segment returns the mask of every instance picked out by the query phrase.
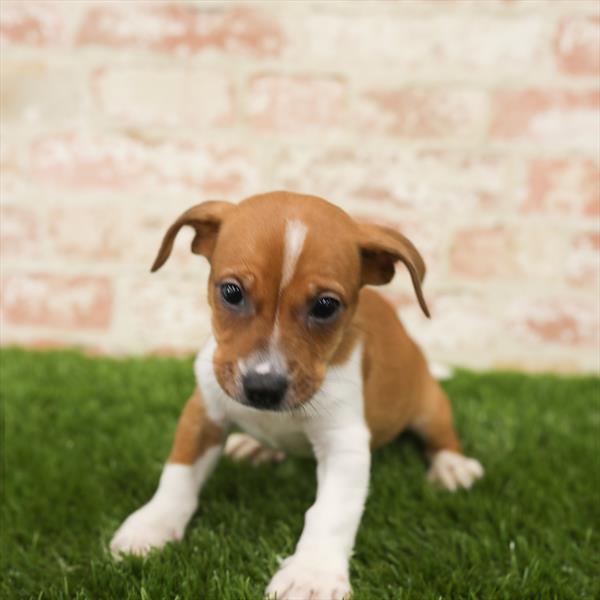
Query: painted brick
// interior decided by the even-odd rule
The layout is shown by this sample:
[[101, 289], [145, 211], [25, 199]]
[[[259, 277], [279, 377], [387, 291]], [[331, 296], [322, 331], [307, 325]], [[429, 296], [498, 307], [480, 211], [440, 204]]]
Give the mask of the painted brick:
[[568, 159], [534, 159], [529, 165], [526, 183], [523, 187], [524, 192], [520, 199], [520, 205], [522, 210], [527, 213], [545, 213], [553, 215], [586, 215], [594, 217], [600, 215], [600, 163], [590, 159], [570, 158]]
[[3, 200], [8, 198], [7, 194], [14, 194], [25, 185], [29, 178], [24, 172], [20, 150], [19, 139], [18, 135], [9, 136], [3, 131], [4, 135], [0, 135], [0, 194]]
[[388, 90], [371, 90], [364, 93], [358, 101], [357, 117], [365, 131], [378, 132], [413, 138], [466, 138], [476, 136], [483, 133], [488, 115], [488, 95], [482, 89], [450, 87], [448, 88], [418, 89], [412, 88]]
[[[489, 298], [471, 293], [465, 290], [456, 290], [427, 293], [428, 304], [433, 318], [428, 320], [420, 314], [420, 309], [414, 300], [409, 306], [399, 305], [401, 316], [409, 331], [430, 355], [454, 357], [452, 361], [460, 361], [461, 356], [479, 356], [480, 360], [490, 360], [484, 354], [497, 340], [503, 328]], [[474, 358], [475, 363], [479, 360]]]
[[364, 149], [357, 145], [354, 149], [346, 146], [320, 147], [289, 147], [277, 154], [273, 177], [267, 184], [274, 189], [284, 188], [320, 195], [349, 211], [358, 214], [372, 214], [379, 218], [398, 219], [398, 211], [409, 211], [414, 216], [416, 210], [425, 219], [444, 224], [446, 219], [438, 219], [435, 215], [471, 216], [474, 210], [501, 211], [508, 208], [506, 187], [509, 174], [508, 162], [499, 156], [443, 151], [415, 151], [403, 148], [389, 150], [381, 149]]
[[51, 334], [40, 333], [34, 334], [27, 330], [20, 327], [16, 327], [8, 330], [4, 329], [0, 330], [0, 346], [19, 346], [41, 351], [71, 349], [75, 348], [89, 356], [102, 356], [107, 354], [104, 348], [89, 341], [90, 332], [69, 331], [66, 336], [64, 331], [56, 332], [55, 337]]
[[20, 331], [11, 331], [8, 335], [4, 332], [0, 332], [0, 343], [2, 346], [23, 345], [30, 349], [37, 350], [59, 350], [69, 348], [71, 345], [64, 340], [55, 339], [39, 338], [32, 339], [28, 336], [22, 336]]
[[566, 261], [566, 269], [568, 281], [572, 284], [588, 288], [597, 291], [600, 284], [600, 234], [596, 232], [586, 232], [576, 234], [571, 241], [571, 246]]
[[38, 258], [42, 256], [40, 228], [35, 214], [33, 210], [16, 205], [0, 205], [0, 255], [4, 261], [13, 259]]
[[[97, 263], [121, 263], [135, 265], [140, 271], [148, 271], [154, 259], [163, 236], [171, 222], [187, 207], [182, 205], [180, 209], [170, 204], [153, 206], [131, 205], [124, 206], [113, 202], [101, 204], [84, 205], [76, 204], [56, 204], [49, 209], [47, 221], [49, 253], [58, 260]], [[175, 272], [203, 259], [190, 253], [190, 245], [193, 235], [191, 228], [184, 228], [177, 237], [172, 254], [169, 260], [169, 268]]]
[[218, 125], [222, 126], [233, 124], [233, 86], [223, 71], [204, 71], [197, 69], [171, 67], [167, 69], [161, 69], [154, 67], [123, 67], [102, 69], [95, 75], [92, 88], [97, 105], [107, 115], [126, 127], [159, 126], [177, 126], [192, 127]]
[[504, 278], [514, 276], [517, 269], [510, 249], [512, 241], [510, 233], [503, 227], [497, 226], [490, 228], [476, 228], [457, 232], [450, 259], [453, 273], [463, 276], [488, 279], [500, 277]]
[[0, 41], [6, 46], [13, 44], [31, 46], [45, 46], [57, 44], [62, 38], [64, 27], [61, 17], [59, 6], [56, 2], [20, 0], [16, 1], [6, 1], [2, 2], [0, 14]]
[[340, 124], [345, 106], [345, 84], [339, 77], [321, 77], [302, 75], [261, 74], [252, 77], [248, 84], [247, 97], [246, 118], [253, 127], [264, 129], [283, 131], [303, 131], [307, 129], [319, 129], [325, 127], [334, 127]]
[[196, 350], [208, 334], [210, 319], [206, 302], [207, 262], [189, 252], [190, 229], [179, 234], [171, 261], [157, 275], [147, 273], [167, 226], [189, 204], [216, 197], [236, 199], [264, 190], [285, 188], [324, 196], [360, 219], [388, 224], [412, 238], [429, 265], [424, 291], [433, 314], [431, 322], [422, 316], [404, 267], [384, 290], [430, 358], [476, 367], [598, 369], [600, 239], [595, 222], [600, 215], [598, 87], [598, 3], [573, 0], [408, 0], [373, 3], [285, 3], [45, 1], [1, 2], [2, 109], [0, 249], [5, 281], [2, 290], [2, 341], [33, 346], [80, 344], [103, 351], [177, 353]]
[[80, 123], [84, 99], [84, 82], [79, 70], [75, 68], [53, 66], [45, 60], [16, 60], [4, 59], [0, 72], [0, 79], [2, 90], [0, 97], [0, 106], [2, 113], [3, 124], [15, 127], [29, 125], [41, 129], [49, 125]]
[[[121, 206], [110, 203], [106, 206], [88, 205], [55, 205], [48, 210], [47, 226], [50, 252], [64, 260], [83, 262], [95, 261], [102, 262], [120, 259], [124, 251], [121, 241], [121, 231], [125, 222], [125, 210]], [[129, 221], [130, 236], [137, 235], [131, 229], [133, 221]]]
[[5, 276], [2, 287], [2, 311], [4, 319], [8, 324], [49, 327], [70, 330], [104, 330], [109, 326], [111, 319], [113, 295], [111, 283], [106, 277], [81, 276], [71, 277], [49, 274], [21, 274]]
[[506, 225], [498, 225], [489, 227], [476, 227], [457, 231], [450, 253], [450, 264], [452, 273], [457, 276], [481, 280], [522, 280], [531, 282], [537, 280], [557, 280], [557, 265], [564, 263], [565, 243], [564, 236], [559, 228], [545, 227], [518, 227]]
[[99, 45], [114, 48], [140, 48], [185, 55], [210, 50], [261, 57], [275, 56], [280, 52], [283, 42], [282, 34], [277, 25], [257, 7], [239, 6], [230, 8], [193, 6], [179, 2], [154, 3], [150, 2], [136, 2], [105, 5], [90, 8], [78, 34], [77, 41], [79, 45]]
[[448, 7], [452, 10], [465, 10], [468, 15], [473, 11], [492, 12], [503, 15], [516, 15], [529, 12], [537, 12], [551, 10], [559, 11], [563, 8], [570, 8], [574, 13], [578, 10], [587, 12], [595, 8], [594, 4], [595, 0], [481, 0], [398, 0], [403, 7], [408, 3], [430, 7], [438, 10], [443, 7]]
[[597, 132], [600, 128], [600, 91], [558, 91], [526, 90], [514, 92], [500, 92], [496, 95], [491, 131], [492, 136], [507, 139], [527, 139], [532, 142], [550, 142], [569, 147], [597, 148], [597, 136], [590, 136], [591, 131]]
[[245, 153], [235, 148], [219, 147], [199, 147], [192, 142], [175, 140], [155, 144], [147, 143], [142, 139], [120, 135], [91, 137], [67, 133], [47, 136], [37, 140], [30, 149], [30, 166], [32, 178], [41, 184], [55, 187], [82, 190], [102, 190], [171, 191], [194, 190], [203, 195], [240, 195], [249, 189], [255, 189], [256, 167]]
[[598, 349], [600, 342], [600, 323], [598, 319], [599, 306], [597, 297], [562, 296], [558, 297], [545, 297], [519, 299], [511, 304], [508, 311], [510, 329], [524, 344], [533, 341], [537, 342], [558, 344], [567, 346], [593, 348]]
[[141, 348], [164, 352], [166, 348], [175, 348], [188, 351], [197, 351], [205, 342], [210, 332], [210, 315], [206, 297], [206, 282], [208, 275], [208, 265], [203, 261], [198, 263], [199, 274], [192, 279], [188, 278], [169, 277], [163, 272], [128, 279], [124, 284], [126, 301], [123, 309], [126, 316], [127, 337]]
[[468, 19], [451, 11], [443, 13], [439, 2], [435, 3], [435, 10], [426, 16], [408, 14], [404, 0], [398, 5], [398, 13], [391, 15], [371, 10], [369, 14], [356, 15], [349, 11], [323, 9], [306, 14], [301, 18], [291, 17], [285, 20], [287, 44], [284, 52], [288, 59], [307, 58], [321, 63], [339, 65], [341, 48], [347, 64], [363, 66], [367, 69], [390, 68], [399, 76], [438, 73], [456, 73], [488, 77], [491, 68], [495, 74], [512, 75], [540, 68], [548, 59], [549, 36], [543, 18], [539, 15], [526, 15], [516, 19], [500, 19], [495, 16], [470, 14]]
[[559, 27], [555, 41], [555, 49], [559, 68], [566, 73], [574, 75], [598, 75], [600, 71], [600, 17], [594, 16], [580, 16], [576, 17], [570, 16], [563, 19]]

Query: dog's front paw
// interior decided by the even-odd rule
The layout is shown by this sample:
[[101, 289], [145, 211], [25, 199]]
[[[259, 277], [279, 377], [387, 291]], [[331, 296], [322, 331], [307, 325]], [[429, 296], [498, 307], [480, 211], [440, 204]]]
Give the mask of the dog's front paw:
[[438, 451], [433, 457], [427, 477], [430, 482], [438, 484], [450, 491], [454, 491], [460, 487], [468, 489], [472, 486], [475, 481], [483, 476], [485, 470], [477, 460], [466, 457], [461, 454], [447, 450]]
[[336, 566], [329, 567], [327, 559], [321, 560], [292, 556], [284, 561], [280, 569], [272, 579], [266, 591], [266, 597], [270, 599], [283, 600], [345, 600], [350, 598], [352, 592], [348, 577], [347, 568]]
[[150, 501], [127, 518], [113, 536], [110, 545], [110, 549], [114, 557], [128, 553], [143, 556], [152, 550], [161, 548], [170, 541], [178, 541], [182, 539], [188, 521], [193, 513], [193, 509], [184, 510], [180, 507], [163, 505], [159, 502]]

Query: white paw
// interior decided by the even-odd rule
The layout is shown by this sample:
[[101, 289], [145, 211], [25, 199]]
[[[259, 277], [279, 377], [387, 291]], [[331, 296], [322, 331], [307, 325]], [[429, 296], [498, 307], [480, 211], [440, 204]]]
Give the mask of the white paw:
[[116, 559], [121, 554], [129, 553], [142, 556], [156, 548], [161, 548], [170, 541], [180, 541], [183, 537], [186, 526], [194, 511], [195, 506], [185, 509], [181, 507], [154, 501], [150, 501], [128, 517], [116, 532], [110, 543], [110, 550]]
[[439, 484], [448, 490], [454, 491], [460, 488], [470, 488], [476, 480], [482, 477], [484, 473], [484, 469], [477, 460], [466, 457], [461, 454], [447, 450], [443, 450], [438, 452], [433, 456], [430, 468], [428, 472], [427, 478], [430, 482]]
[[224, 453], [235, 461], [248, 460], [254, 465], [256, 465], [267, 462], [282, 462], [285, 458], [285, 454], [281, 451], [269, 448], [264, 445], [250, 435], [242, 433], [233, 433], [228, 436], [225, 446]]
[[275, 574], [265, 592], [267, 598], [279, 600], [346, 600], [350, 597], [352, 592], [346, 568], [329, 568], [326, 560], [304, 559], [292, 556], [284, 561], [279, 571]]

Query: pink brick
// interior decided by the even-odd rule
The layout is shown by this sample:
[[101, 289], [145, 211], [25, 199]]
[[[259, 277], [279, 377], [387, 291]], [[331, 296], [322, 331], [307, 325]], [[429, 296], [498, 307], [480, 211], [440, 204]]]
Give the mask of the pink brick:
[[99, 45], [120, 48], [126, 47], [146, 48], [161, 52], [185, 54], [211, 50], [262, 57], [275, 56], [280, 52], [283, 42], [282, 34], [277, 25], [257, 7], [196, 7], [180, 3], [125, 2], [90, 8], [77, 37], [79, 45]]
[[206, 282], [208, 274], [208, 264], [204, 261], [198, 261], [198, 274], [194, 277], [179, 277], [172, 270], [170, 275], [161, 271], [153, 275], [149, 274], [127, 279], [124, 296], [125, 301], [122, 307], [127, 325], [129, 337], [143, 348], [149, 348], [163, 353], [168, 349], [177, 348], [181, 350], [196, 351], [203, 345], [210, 332], [210, 313], [206, 297]]
[[33, 210], [15, 205], [1, 205], [0, 210], [0, 255], [3, 260], [38, 258], [42, 256], [41, 241], [38, 221]]
[[555, 41], [555, 50], [559, 68], [566, 73], [576, 75], [599, 75], [600, 69], [600, 17], [590, 17], [581, 16], [577, 17], [566, 17], [560, 24]]
[[2, 118], [3, 126], [12, 129], [18, 137], [23, 135], [23, 131], [28, 125], [35, 132], [51, 123], [55, 126], [81, 125], [82, 109], [84, 105], [84, 80], [80, 69], [47, 60], [40, 54], [31, 58], [18, 58], [18, 53], [7, 51], [7, 55], [13, 58], [2, 58]]
[[328, 148], [296, 146], [283, 149], [276, 157], [275, 177], [267, 183], [273, 189], [282, 188], [298, 190], [319, 195], [337, 203], [351, 213], [370, 213], [380, 217], [383, 211], [388, 211], [397, 218], [397, 211], [406, 210], [413, 216], [417, 210], [424, 219], [446, 226], [443, 220], [436, 215], [451, 213], [468, 218], [474, 210], [500, 210], [508, 208], [508, 195], [509, 164], [504, 158], [486, 154], [473, 154], [444, 151], [417, 151], [402, 147], [376, 150], [357, 147], [337, 146]]
[[61, 40], [64, 27], [59, 10], [59, 6], [56, 2], [19, 0], [21, 1], [3, 1], [0, 16], [0, 39], [4, 45], [15, 44], [33, 46], [44, 46], [56, 44]]
[[7, 140], [5, 135], [0, 136], [0, 194], [4, 199], [8, 193], [14, 193], [20, 189], [29, 178], [24, 175], [22, 163], [19, 150], [18, 139], [13, 139]]
[[511, 254], [511, 246], [512, 240], [510, 232], [505, 227], [498, 226], [490, 228], [476, 228], [457, 232], [450, 257], [452, 271], [457, 275], [484, 279], [515, 276], [517, 267]]
[[571, 284], [588, 288], [597, 291], [600, 283], [600, 234], [596, 232], [577, 233], [571, 241], [570, 249], [566, 259], [566, 268], [568, 280]]
[[136, 220], [126, 220], [124, 210], [121, 206], [108, 202], [105, 206], [87, 205], [76, 204], [51, 207], [48, 211], [47, 225], [50, 252], [65, 260], [79, 262], [98, 261], [96, 262], [113, 261], [120, 259], [126, 250], [123, 246], [122, 230], [127, 222], [132, 238], [139, 233], [130, 231]]
[[593, 297], [568, 296], [554, 297], [545, 296], [537, 298], [525, 298], [514, 301], [508, 309], [509, 327], [522, 343], [536, 342], [556, 344], [575, 347], [597, 348], [600, 343], [600, 325], [598, 299]]
[[570, 7], [579, 7], [584, 10], [589, 9], [590, 5], [594, 0], [482, 0], [398, 0], [404, 3], [411, 1], [418, 5], [430, 6], [438, 9], [447, 6], [453, 9], [462, 9], [469, 12], [466, 14], [471, 14], [473, 10], [485, 12], [485, 11], [496, 12], [499, 10], [505, 11], [499, 14], [512, 14], [525, 12], [529, 11], [534, 12], [547, 9], [551, 9], [566, 5]]
[[552, 142], [570, 146], [597, 147], [597, 136], [592, 133], [600, 130], [600, 94], [597, 90], [591, 91], [558, 91], [526, 90], [515, 92], [499, 92], [496, 97], [491, 132], [494, 137], [510, 139], [519, 138], [527, 139], [533, 142]]
[[82, 329], [101, 330], [108, 328], [111, 320], [113, 293], [110, 281], [104, 277], [83, 276], [71, 277], [49, 274], [16, 274], [5, 277], [2, 286], [2, 309], [4, 321], [13, 325], [41, 326], [72, 330]]
[[[319, 11], [306, 12], [300, 19], [293, 15], [284, 16], [287, 43], [284, 50], [287, 60], [304, 59], [323, 64], [339, 64], [341, 52], [345, 62], [361, 72], [361, 77], [368, 77], [373, 70], [393, 69], [393, 73], [402, 77], [436, 73], [449, 78], [457, 74], [488, 77], [492, 68], [496, 76], [521, 74], [538, 67], [550, 58], [548, 48], [551, 41], [546, 25], [539, 15], [522, 15], [517, 19], [505, 19], [476, 10], [459, 14], [455, 5], [432, 1], [432, 8], [426, 15], [410, 11], [410, 1], [403, 0], [399, 2], [375, 3], [372, 10], [357, 15], [351, 11], [326, 7], [332, 3], [322, 3]], [[474, 0], [474, 8], [490, 4], [490, 0]], [[395, 13], [377, 9], [395, 4], [398, 9]]]
[[59, 334], [55, 337], [40, 335], [33, 335], [29, 332], [25, 332], [18, 327], [0, 331], [0, 345], [5, 346], [20, 346], [28, 349], [44, 351], [53, 350], [76, 349], [84, 353], [89, 356], [102, 356], [106, 355], [104, 349], [89, 342], [72, 340], [61, 338]]
[[544, 213], [560, 215], [583, 215], [596, 216], [600, 214], [600, 164], [592, 159], [572, 158], [568, 159], [537, 159], [532, 161], [529, 166], [525, 192], [521, 200], [521, 207], [524, 212], [531, 213]]
[[364, 130], [370, 132], [381, 132], [399, 136], [415, 138], [442, 137], [460, 138], [477, 136], [483, 132], [488, 112], [488, 98], [486, 92], [479, 89], [450, 87], [448, 88], [384, 90], [372, 90], [363, 94], [359, 102], [358, 117]]
[[291, 76], [274, 74], [256, 75], [250, 80], [247, 91], [247, 108], [246, 115], [250, 124], [256, 128], [284, 131], [302, 131], [308, 128], [334, 127], [340, 123], [345, 109], [345, 83], [338, 77], [321, 77], [306, 75]]
[[130, 127], [155, 126], [182, 126], [186, 128], [202, 126], [218, 126], [231, 125], [233, 121], [233, 87], [224, 71], [207, 71], [196, 68], [124, 67], [108, 67], [98, 71], [93, 80], [92, 90], [98, 107], [106, 114], [122, 125]]
[[[54, 205], [49, 209], [47, 218], [49, 253], [61, 260], [84, 262], [119, 263], [133, 265], [143, 272], [149, 270], [167, 228], [180, 212], [188, 207], [183, 205], [179, 207], [168, 204], [155, 206], [130, 204], [126, 206], [113, 202], [90, 205], [74, 204]], [[169, 262], [170, 268], [175, 272], [202, 260], [190, 252], [190, 245], [193, 232], [185, 227], [177, 238], [173, 252]]]
[[403, 300], [398, 304], [401, 316], [411, 333], [427, 351], [428, 355], [448, 356], [452, 364], [461, 364], [462, 357], [471, 356], [471, 364], [489, 365], [492, 359], [489, 354], [489, 348], [495, 344], [502, 331], [502, 326], [490, 298], [476, 294], [464, 289], [457, 289], [437, 292], [428, 290], [427, 283], [424, 290], [433, 319], [427, 319], [420, 314], [420, 310], [413, 296], [409, 304], [403, 306]]
[[474, 227], [457, 231], [450, 252], [450, 267], [454, 276], [478, 280], [516, 280], [537, 281], [555, 280], [557, 276], [556, 265], [564, 263], [565, 246], [562, 231], [558, 228], [550, 226], [538, 227], [534, 225], [527, 227], [520, 227], [504, 225], [487, 227]]
[[81, 190], [100, 190], [171, 191], [192, 190], [204, 195], [239, 195], [250, 189], [255, 189], [256, 168], [247, 155], [239, 149], [227, 147], [200, 147], [189, 141], [172, 141], [156, 144], [146, 144], [143, 140], [119, 135], [96, 137], [68, 133], [60, 135], [51, 135], [37, 140], [32, 146], [30, 152], [31, 177], [40, 184], [54, 187]]

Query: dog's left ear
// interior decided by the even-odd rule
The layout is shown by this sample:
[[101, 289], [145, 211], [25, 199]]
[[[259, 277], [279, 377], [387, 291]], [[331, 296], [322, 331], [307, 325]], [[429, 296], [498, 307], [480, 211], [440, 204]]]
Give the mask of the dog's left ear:
[[196, 233], [191, 244], [191, 251], [196, 254], [201, 254], [210, 260], [221, 225], [227, 213], [233, 209], [236, 205], [223, 201], [208, 201], [192, 207], [179, 216], [175, 222], [171, 225], [165, 234], [156, 258], [150, 272], [156, 272], [167, 260], [171, 253], [175, 239], [180, 229], [186, 225], [193, 227]]
[[425, 277], [426, 267], [422, 257], [410, 240], [400, 233], [388, 227], [368, 224], [359, 224], [360, 237], [359, 242], [362, 264], [362, 285], [384, 285], [393, 279], [395, 272], [395, 262], [402, 261], [408, 269], [420, 307], [426, 316], [430, 318], [430, 313], [425, 301], [421, 285]]

